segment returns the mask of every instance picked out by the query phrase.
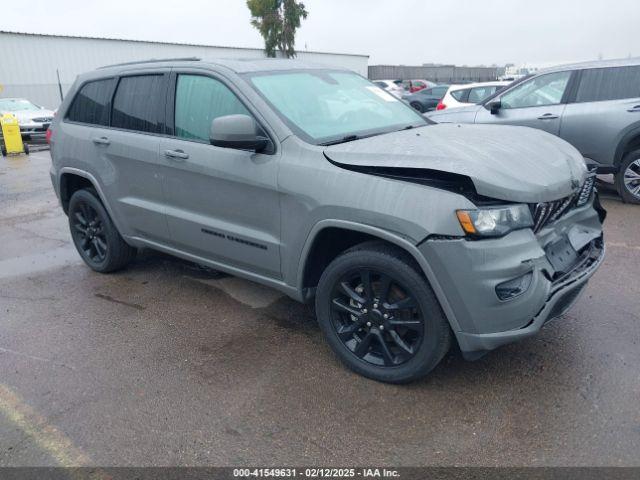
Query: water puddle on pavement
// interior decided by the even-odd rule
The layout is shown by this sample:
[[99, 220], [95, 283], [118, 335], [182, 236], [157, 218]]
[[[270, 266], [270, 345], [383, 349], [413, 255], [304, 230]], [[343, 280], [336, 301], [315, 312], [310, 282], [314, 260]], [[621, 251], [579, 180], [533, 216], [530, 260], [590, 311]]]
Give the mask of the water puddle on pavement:
[[32, 273], [39, 272], [63, 266], [77, 265], [83, 263], [75, 248], [71, 246], [66, 246], [41, 253], [11, 258], [0, 261], [0, 279], [10, 278]]

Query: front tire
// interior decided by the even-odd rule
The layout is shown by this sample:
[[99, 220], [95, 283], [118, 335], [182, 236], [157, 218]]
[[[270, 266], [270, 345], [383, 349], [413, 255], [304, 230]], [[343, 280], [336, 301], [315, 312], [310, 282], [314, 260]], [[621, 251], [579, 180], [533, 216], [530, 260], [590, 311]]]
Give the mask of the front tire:
[[367, 243], [347, 251], [335, 259], [324, 271], [318, 285], [316, 297], [316, 311], [320, 326], [330, 346], [342, 361], [355, 372], [378, 381], [392, 383], [406, 383], [425, 376], [437, 365], [451, 346], [451, 331], [432, 289], [408, 256], [402, 251], [391, 246], [377, 243]]
[[625, 203], [640, 204], [640, 149], [628, 154], [624, 157], [619, 170], [615, 177], [617, 191]]
[[116, 271], [125, 267], [135, 256], [136, 249], [130, 246], [123, 240], [94, 190], [83, 189], [75, 192], [70, 199], [68, 214], [71, 235], [75, 246], [85, 263], [94, 271], [104, 273]]

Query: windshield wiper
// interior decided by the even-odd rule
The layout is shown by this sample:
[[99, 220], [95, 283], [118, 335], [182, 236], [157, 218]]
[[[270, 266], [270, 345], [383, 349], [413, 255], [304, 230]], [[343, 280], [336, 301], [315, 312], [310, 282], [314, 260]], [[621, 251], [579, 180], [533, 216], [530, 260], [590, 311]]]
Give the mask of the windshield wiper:
[[360, 137], [357, 135], [349, 135], [345, 136], [340, 139], [326, 142], [320, 144], [320, 145], [325, 146], [334, 145], [348, 142], [352, 141], [357, 140], [365, 137]]
[[318, 144], [324, 146], [334, 145], [353, 141], [380, 135], [384, 135], [396, 131], [401, 131], [416, 128], [416, 126], [412, 125], [408, 125], [399, 130], [392, 130], [373, 133], [365, 135], [356, 135], [354, 134], [348, 135], [339, 139]]

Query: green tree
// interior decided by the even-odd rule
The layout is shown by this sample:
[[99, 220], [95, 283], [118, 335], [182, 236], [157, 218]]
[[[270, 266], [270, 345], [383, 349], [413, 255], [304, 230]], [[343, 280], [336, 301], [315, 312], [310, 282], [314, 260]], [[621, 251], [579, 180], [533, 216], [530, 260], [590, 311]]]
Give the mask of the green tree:
[[275, 57], [277, 49], [288, 58], [295, 57], [295, 31], [300, 27], [302, 19], [306, 19], [308, 14], [304, 4], [295, 0], [247, 0], [247, 5], [251, 13], [251, 24], [259, 31], [265, 42], [265, 52], [268, 57]]

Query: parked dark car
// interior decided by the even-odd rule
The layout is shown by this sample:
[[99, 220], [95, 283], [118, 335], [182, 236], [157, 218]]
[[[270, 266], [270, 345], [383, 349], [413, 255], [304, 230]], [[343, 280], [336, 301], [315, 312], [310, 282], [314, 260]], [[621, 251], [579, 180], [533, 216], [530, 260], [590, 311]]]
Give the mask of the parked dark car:
[[439, 102], [445, 95], [450, 85], [438, 85], [431, 88], [427, 88], [411, 94], [405, 95], [401, 98], [416, 110], [422, 113], [434, 110]]

